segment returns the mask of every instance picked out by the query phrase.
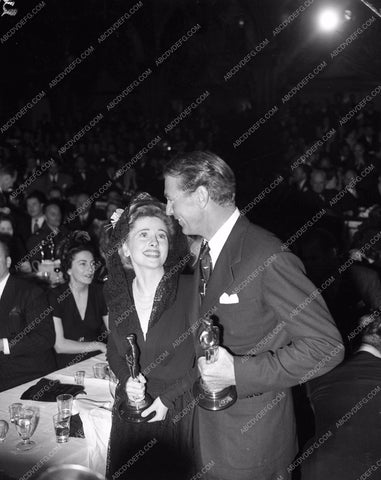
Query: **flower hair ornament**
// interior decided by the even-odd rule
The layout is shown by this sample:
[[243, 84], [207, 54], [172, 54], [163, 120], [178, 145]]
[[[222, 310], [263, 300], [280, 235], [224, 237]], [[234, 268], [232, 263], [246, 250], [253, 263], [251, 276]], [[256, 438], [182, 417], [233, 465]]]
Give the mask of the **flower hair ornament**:
[[124, 211], [124, 210], [119, 208], [115, 210], [115, 211], [112, 215], [110, 221], [112, 222], [104, 227], [106, 228], [104, 229], [108, 230], [111, 228], [113, 228], [114, 229], [116, 224], [119, 220]]

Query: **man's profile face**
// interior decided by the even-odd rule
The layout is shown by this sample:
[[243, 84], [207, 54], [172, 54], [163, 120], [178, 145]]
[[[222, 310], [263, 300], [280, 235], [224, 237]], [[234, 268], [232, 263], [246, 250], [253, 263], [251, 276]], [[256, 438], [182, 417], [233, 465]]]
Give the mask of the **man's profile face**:
[[165, 176], [165, 190], [164, 194], [167, 200], [166, 211], [167, 215], [173, 216], [179, 223], [184, 234], [189, 235], [201, 235], [200, 227], [201, 211], [198, 205], [195, 192], [184, 191], [181, 189], [182, 181], [180, 177]]

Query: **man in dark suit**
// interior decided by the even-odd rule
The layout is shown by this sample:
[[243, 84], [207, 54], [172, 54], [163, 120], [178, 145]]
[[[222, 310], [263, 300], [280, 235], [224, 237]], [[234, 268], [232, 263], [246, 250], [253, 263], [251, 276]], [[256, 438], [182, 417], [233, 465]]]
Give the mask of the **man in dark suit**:
[[[216, 412], [197, 408], [195, 417], [195, 436], [199, 467], [215, 462], [204, 478], [223, 480], [273, 480], [290, 478], [287, 469], [297, 451], [297, 444], [291, 387], [316, 375], [321, 375], [340, 363], [343, 357], [341, 338], [322, 298], [305, 275], [302, 263], [271, 233], [251, 224], [235, 207], [235, 177], [229, 166], [216, 155], [206, 152], [194, 152], [179, 157], [168, 164], [164, 172], [167, 213], [177, 219], [185, 234], [202, 236], [209, 244], [212, 270], [203, 299], [199, 295], [200, 276], [199, 263], [195, 270], [192, 317], [194, 330], [201, 317], [208, 312], [215, 313], [223, 330], [223, 343], [225, 348], [219, 347], [217, 362], [207, 364], [204, 356], [199, 359], [199, 368], [204, 382], [210, 390], [219, 390], [234, 384], [238, 394], [237, 402], [225, 410]], [[200, 340], [196, 337], [196, 349]]]
[[53, 349], [55, 341], [55, 336], [51, 313], [52, 308], [48, 304], [45, 294], [40, 288], [24, 280], [9, 274], [10, 262], [8, 238], [3, 235], [0, 238], [0, 392], [42, 376], [56, 369], [56, 364]]
[[[361, 346], [354, 356], [330, 372], [308, 383], [309, 395], [315, 416], [315, 437], [305, 446], [305, 453], [318, 442], [319, 447], [311, 450], [312, 452], [302, 464], [302, 478], [306, 480], [357, 480], [370, 469], [371, 478], [377, 479], [381, 478], [381, 452], [380, 448], [381, 428], [381, 325], [380, 309], [373, 314], [362, 318], [359, 328], [363, 333]], [[329, 436], [324, 443], [317, 441], [329, 431]]]
[[42, 176], [37, 179], [38, 183], [36, 183], [35, 189], [41, 191], [47, 196], [52, 187], [59, 186], [64, 193], [73, 183], [71, 175], [64, 173], [60, 171], [60, 166], [57, 160], [51, 158], [51, 163], [48, 172]]
[[46, 197], [41, 191], [35, 190], [29, 194], [26, 198], [26, 203], [28, 216], [27, 219], [22, 222], [16, 222], [18, 232], [25, 244], [26, 244], [31, 235], [32, 235], [41, 229], [45, 224], [45, 217], [43, 213], [43, 209], [46, 202]]

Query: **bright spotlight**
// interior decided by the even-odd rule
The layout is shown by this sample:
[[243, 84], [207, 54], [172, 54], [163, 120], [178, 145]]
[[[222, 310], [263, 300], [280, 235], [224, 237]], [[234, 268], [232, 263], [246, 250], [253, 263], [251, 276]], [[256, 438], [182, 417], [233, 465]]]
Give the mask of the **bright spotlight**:
[[321, 11], [318, 17], [318, 25], [321, 30], [326, 32], [335, 31], [338, 26], [340, 22], [340, 15], [337, 10], [331, 9], [328, 9]]

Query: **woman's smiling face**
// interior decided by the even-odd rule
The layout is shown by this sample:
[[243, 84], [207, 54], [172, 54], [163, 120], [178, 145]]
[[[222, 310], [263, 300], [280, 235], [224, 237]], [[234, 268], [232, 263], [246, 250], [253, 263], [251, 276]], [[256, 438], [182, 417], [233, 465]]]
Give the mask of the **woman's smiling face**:
[[158, 268], [163, 266], [167, 258], [169, 246], [168, 235], [168, 229], [164, 221], [157, 217], [141, 217], [137, 219], [129, 233], [127, 240], [123, 243], [123, 251], [125, 255], [130, 257], [133, 267]]
[[77, 253], [74, 256], [71, 267], [68, 269], [68, 273], [73, 281], [89, 285], [93, 279], [95, 271], [95, 263], [93, 254], [89, 251], [84, 250]]

